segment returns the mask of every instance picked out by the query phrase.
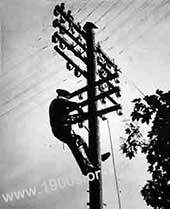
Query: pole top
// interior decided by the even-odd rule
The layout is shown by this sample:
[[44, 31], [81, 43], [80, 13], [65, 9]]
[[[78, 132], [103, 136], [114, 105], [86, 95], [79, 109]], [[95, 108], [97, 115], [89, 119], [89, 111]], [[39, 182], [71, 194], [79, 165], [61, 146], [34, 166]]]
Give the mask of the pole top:
[[86, 22], [84, 26], [83, 27], [83, 28], [85, 31], [91, 29], [97, 29], [98, 28], [94, 23], [90, 22]]

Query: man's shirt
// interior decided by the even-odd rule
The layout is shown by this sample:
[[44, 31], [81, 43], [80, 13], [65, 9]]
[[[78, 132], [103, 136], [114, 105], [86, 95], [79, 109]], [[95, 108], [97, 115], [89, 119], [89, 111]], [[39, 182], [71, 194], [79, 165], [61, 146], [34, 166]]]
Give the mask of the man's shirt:
[[69, 101], [64, 99], [57, 98], [53, 100], [50, 105], [49, 110], [50, 121], [51, 127], [62, 126], [66, 121], [68, 117], [69, 113], [75, 110], [81, 111], [79, 110], [81, 110], [78, 104], [74, 102]]

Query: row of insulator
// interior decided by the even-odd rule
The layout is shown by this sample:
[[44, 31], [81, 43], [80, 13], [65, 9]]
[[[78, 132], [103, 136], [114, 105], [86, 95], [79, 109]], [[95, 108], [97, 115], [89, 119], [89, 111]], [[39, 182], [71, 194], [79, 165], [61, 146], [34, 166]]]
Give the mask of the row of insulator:
[[98, 74], [100, 78], [106, 79], [110, 80], [108, 79], [113, 79], [116, 84], [120, 83], [119, 78], [118, 80], [119, 76], [119, 73], [118, 72], [114, 72], [112, 73], [104, 68], [100, 68], [99, 70], [98, 68]]
[[[79, 48], [80, 49], [75, 49], [75, 48], [77, 45], [73, 43], [68, 43], [66, 39], [64, 37], [60, 37], [57, 33], [56, 31], [52, 36], [52, 42], [55, 43], [59, 43], [58, 45], [60, 49], [65, 50], [63, 49], [68, 48], [68, 50], [70, 50], [78, 57], [84, 62], [86, 63], [86, 57], [81, 55], [83, 54], [86, 52], [83, 49]], [[58, 36], [58, 40], [57, 38]]]
[[[55, 16], [60, 18], [58, 19], [57, 19], [60, 23], [60, 24], [64, 25], [66, 22], [66, 20], [60, 13], [64, 14], [67, 18], [68, 25], [69, 29], [73, 35], [75, 32], [75, 31], [73, 27], [74, 18], [71, 13], [71, 10], [68, 10], [66, 13], [65, 9], [65, 5], [66, 4], [62, 3], [61, 4], [56, 6], [53, 13], [54, 15]], [[81, 27], [80, 23], [77, 23], [76, 25], [81, 31]], [[65, 34], [64, 33], [61, 29], [60, 32], [61, 34]], [[53, 27], [54, 25], [56, 20], [53, 21]]]
[[74, 70], [74, 74], [76, 77], [80, 77], [81, 76], [81, 72], [70, 63], [68, 61], [66, 64], [66, 67], [69, 71]]
[[97, 63], [104, 69], [109, 72], [112, 72], [113, 69], [115, 73], [116, 72], [118, 75], [118, 72], [121, 72], [120, 69], [119, 70], [117, 65], [113, 63], [113, 65], [110, 65], [109, 61], [108, 63], [106, 59], [105, 61], [105, 58], [100, 55], [98, 55], [97, 58]]
[[[53, 21], [53, 27], [59, 27], [59, 32], [62, 36], [66, 33], [71, 32], [73, 35], [75, 32], [73, 26], [74, 17], [71, 15], [71, 11], [69, 9], [66, 13], [64, 3], [60, 3], [62, 4], [56, 6], [54, 10], [54, 15], [58, 18]], [[104, 57], [100, 53], [97, 57], [97, 62], [101, 67], [98, 71], [99, 76], [100, 78], [109, 79], [109, 74], [114, 75], [114, 79], [115, 83], [119, 83], [118, 77], [119, 77], [117, 65], [110, 65], [110, 63], [106, 61]], [[105, 92], [113, 89], [114, 88], [115, 90], [114, 95], [115, 93], [116, 97], [120, 97], [120, 88], [118, 87], [113, 87], [113, 86], [108, 80], [108, 83], [106, 82], [98, 86], [98, 88], [101, 92]], [[81, 45], [85, 44], [82, 41], [82, 36], [78, 33], [77, 32], [76, 42], [71, 44], [68, 47], [70, 50], [79, 54], [79, 58], [86, 51], [82, 50], [76, 50], [75, 52], [75, 47], [80, 43]], [[82, 75], [80, 70], [76, 67], [71, 64], [72, 63], [67, 62], [66, 65], [67, 69], [71, 71], [72, 70], [74, 70], [74, 74], [76, 77], [80, 77]], [[63, 40], [56, 40], [55, 33], [52, 37], [52, 42], [57, 43], [58, 41], [59, 45], [59, 48], [63, 50], [67, 47]], [[104, 98], [100, 99], [100, 100], [104, 105], [106, 103]], [[78, 23], [76, 25], [81, 31], [81, 25]], [[83, 99], [82, 94], [78, 94], [79, 99]], [[64, 23], [68, 22], [68, 28]], [[110, 70], [114, 68], [114, 73]], [[60, 38], [64, 39], [64, 36]], [[81, 58], [85, 59], [85, 56]]]
[[100, 92], [106, 92], [111, 91], [117, 96], [115, 97], [119, 97], [117, 98], [121, 97], [120, 91], [121, 91], [119, 86], [114, 86], [110, 83], [109, 82], [105, 82], [101, 84], [100, 84], [98, 88]]

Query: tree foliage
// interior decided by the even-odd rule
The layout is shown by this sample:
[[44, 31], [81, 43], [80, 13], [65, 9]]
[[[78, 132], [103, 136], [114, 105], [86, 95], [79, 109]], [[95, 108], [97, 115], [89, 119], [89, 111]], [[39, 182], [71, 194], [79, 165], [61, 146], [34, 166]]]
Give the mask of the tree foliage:
[[[131, 114], [131, 121], [127, 129], [125, 130], [127, 137], [121, 148], [124, 154], [131, 159], [137, 152], [139, 150], [146, 155], [146, 157], [148, 164], [148, 171], [151, 175], [151, 179], [147, 181], [144, 187], [142, 188], [141, 193], [143, 197], [147, 204], [155, 209], [170, 209], [170, 91], [166, 92], [162, 91], [158, 89], [154, 95], [146, 96], [142, 99], [139, 98], [132, 101], [134, 104], [134, 108]], [[147, 134], [147, 139], [144, 139], [141, 134], [139, 129], [143, 124], [147, 124], [150, 128]], [[133, 124], [137, 121], [139, 125], [137, 127]]]

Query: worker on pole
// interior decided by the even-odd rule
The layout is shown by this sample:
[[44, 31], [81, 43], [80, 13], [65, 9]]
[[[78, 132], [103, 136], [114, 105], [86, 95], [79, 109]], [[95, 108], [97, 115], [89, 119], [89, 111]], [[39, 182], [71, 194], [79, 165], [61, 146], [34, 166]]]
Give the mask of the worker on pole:
[[[81, 107], [75, 102], [69, 101], [70, 97], [70, 93], [68, 91], [61, 89], [57, 89], [56, 92], [57, 92], [57, 96], [51, 103], [49, 109], [49, 116], [51, 128], [54, 135], [57, 138], [61, 141], [67, 144], [70, 149], [72, 152], [80, 168], [83, 175], [87, 175], [90, 172], [94, 172], [98, 169], [97, 165], [93, 165], [89, 158], [89, 151], [88, 147], [86, 143], [81, 136], [78, 135], [74, 132], [70, 123], [68, 123], [68, 120], [70, 112], [77, 110], [80, 115], [84, 113]], [[110, 153], [105, 153], [102, 157], [103, 161], [107, 159], [110, 155]]]

